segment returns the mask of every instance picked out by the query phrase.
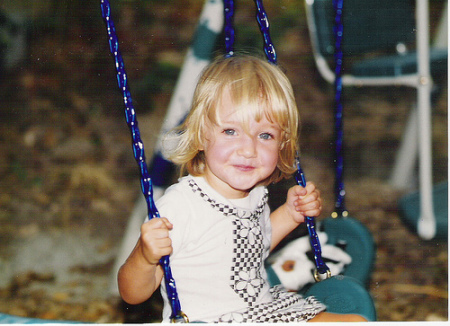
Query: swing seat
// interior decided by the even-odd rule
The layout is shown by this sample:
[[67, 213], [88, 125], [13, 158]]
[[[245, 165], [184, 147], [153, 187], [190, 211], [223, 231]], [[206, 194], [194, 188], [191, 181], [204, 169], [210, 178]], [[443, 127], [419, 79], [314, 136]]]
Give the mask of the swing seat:
[[314, 284], [304, 292], [304, 297], [313, 296], [327, 306], [327, 312], [343, 314], [355, 314], [363, 316], [369, 321], [376, 321], [376, 310], [372, 299], [370, 295], [359, 281], [351, 277], [341, 275], [337, 275]]
[[[313, 296], [327, 306], [327, 312], [346, 314], [357, 314], [363, 316], [369, 321], [376, 321], [376, 312], [373, 299], [359, 280], [349, 276], [337, 275], [328, 279], [315, 283], [310, 284], [297, 292], [305, 297]], [[270, 265], [266, 265], [266, 269], [268, 277], [269, 283], [274, 286], [282, 283]]]
[[352, 262], [345, 268], [343, 275], [354, 278], [364, 285], [368, 285], [375, 258], [375, 244], [372, 236], [365, 226], [356, 219], [340, 217], [338, 218], [327, 218], [322, 221], [320, 226], [328, 236], [328, 243], [332, 245], [338, 246], [342, 244], [345, 245], [345, 252], [349, 254], [352, 258]]
[[[436, 222], [436, 233], [434, 239], [447, 240], [448, 236], [448, 180], [435, 185], [433, 188], [433, 205]], [[401, 216], [404, 220], [406, 225], [411, 228], [415, 232], [417, 232], [418, 223], [420, 215], [420, 209], [421, 199], [418, 191], [403, 196], [399, 201], [399, 205]]]

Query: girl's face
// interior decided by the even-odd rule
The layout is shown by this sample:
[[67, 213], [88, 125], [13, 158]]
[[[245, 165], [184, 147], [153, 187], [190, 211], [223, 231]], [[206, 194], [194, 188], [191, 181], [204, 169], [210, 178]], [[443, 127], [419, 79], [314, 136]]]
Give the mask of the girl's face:
[[223, 196], [230, 199], [242, 198], [246, 196], [254, 186], [271, 176], [277, 165], [281, 139], [281, 128], [276, 124], [271, 122], [264, 116], [260, 121], [250, 120], [249, 128], [245, 128], [236, 115], [230, 95], [226, 91], [218, 108], [219, 124], [209, 124], [206, 133], [203, 151], [205, 156], [206, 166], [204, 176], [210, 185]]

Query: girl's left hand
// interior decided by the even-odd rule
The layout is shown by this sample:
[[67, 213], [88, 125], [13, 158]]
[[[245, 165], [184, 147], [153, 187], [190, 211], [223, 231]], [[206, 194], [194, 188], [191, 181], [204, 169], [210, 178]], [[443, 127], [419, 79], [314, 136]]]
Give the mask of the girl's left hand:
[[296, 223], [300, 223], [304, 222], [306, 216], [315, 217], [319, 216], [321, 214], [323, 201], [320, 195], [320, 192], [312, 182], [307, 182], [306, 187], [304, 188], [298, 185], [291, 187], [288, 192], [286, 204], [287, 204], [290, 214]]

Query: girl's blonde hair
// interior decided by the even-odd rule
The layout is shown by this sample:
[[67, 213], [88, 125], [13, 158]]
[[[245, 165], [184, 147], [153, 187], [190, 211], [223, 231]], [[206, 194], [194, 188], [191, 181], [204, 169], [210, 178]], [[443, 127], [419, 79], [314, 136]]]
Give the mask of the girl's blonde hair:
[[210, 64], [204, 71], [197, 84], [193, 99], [191, 111], [184, 122], [177, 131], [178, 143], [175, 150], [169, 154], [169, 158], [181, 167], [181, 176], [187, 172], [195, 176], [203, 175], [205, 168], [205, 160], [203, 152], [200, 148], [204, 148], [205, 133], [207, 126], [218, 122], [218, 108], [225, 91], [229, 92], [237, 115], [246, 127], [251, 118], [258, 121], [265, 116], [270, 122], [278, 124], [282, 132], [282, 136], [277, 167], [270, 177], [262, 183], [266, 185], [288, 177], [295, 171], [295, 156], [298, 149], [297, 141], [299, 124], [299, 116], [291, 84], [283, 72], [275, 65], [253, 56], [245, 55], [239, 55], [227, 58], [221, 57]]

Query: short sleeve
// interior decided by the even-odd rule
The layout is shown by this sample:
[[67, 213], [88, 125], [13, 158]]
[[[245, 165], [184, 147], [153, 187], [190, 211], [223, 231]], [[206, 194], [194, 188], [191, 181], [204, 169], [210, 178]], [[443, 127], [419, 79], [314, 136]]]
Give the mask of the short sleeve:
[[176, 255], [179, 251], [190, 232], [192, 221], [191, 215], [194, 210], [191, 202], [186, 196], [184, 192], [176, 188], [168, 188], [165, 194], [156, 202], [156, 206], [161, 216], [166, 218], [173, 224], [173, 228], [170, 232], [170, 237], [172, 241], [173, 252], [173, 256], [176, 257]]

